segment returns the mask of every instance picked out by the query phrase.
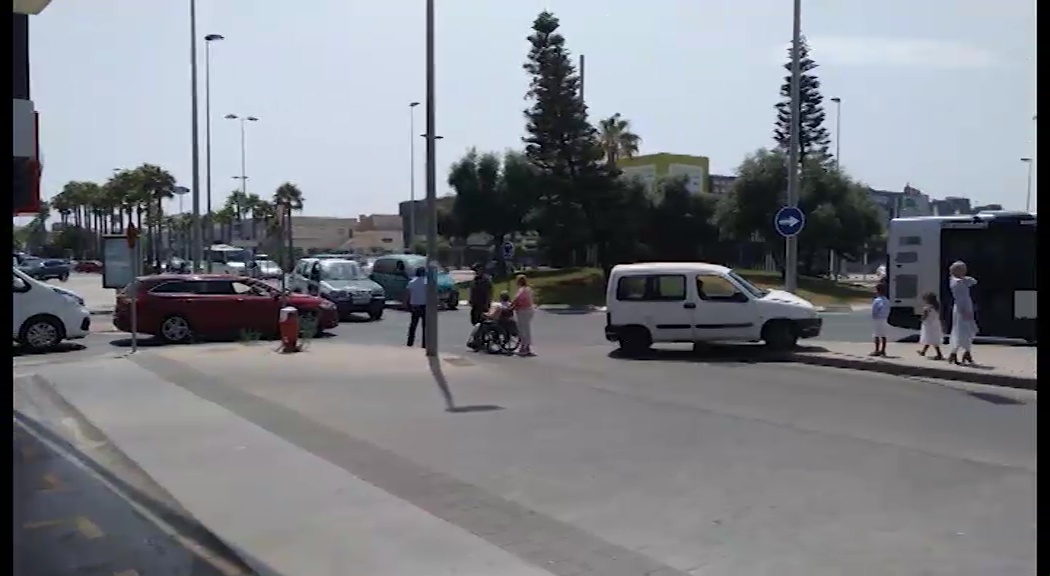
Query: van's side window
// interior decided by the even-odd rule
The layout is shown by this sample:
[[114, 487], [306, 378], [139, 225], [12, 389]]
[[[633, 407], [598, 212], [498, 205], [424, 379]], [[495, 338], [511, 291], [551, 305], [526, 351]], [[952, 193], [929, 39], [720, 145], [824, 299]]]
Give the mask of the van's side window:
[[638, 275], [621, 277], [617, 285], [617, 299], [623, 301], [680, 301], [686, 298], [686, 280], [684, 275]]
[[617, 300], [626, 301], [641, 301], [646, 299], [646, 295], [649, 276], [626, 276], [619, 279], [617, 286]]
[[740, 298], [738, 289], [726, 279], [721, 276], [708, 274], [701, 274], [696, 277], [698, 295], [701, 299], [711, 301], [736, 301]]

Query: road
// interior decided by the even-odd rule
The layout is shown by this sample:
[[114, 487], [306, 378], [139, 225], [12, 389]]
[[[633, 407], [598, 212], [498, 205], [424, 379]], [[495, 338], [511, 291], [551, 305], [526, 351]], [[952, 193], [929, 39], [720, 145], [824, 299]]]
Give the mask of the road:
[[117, 576], [161, 575], [220, 576], [226, 573], [205, 561], [155, 524], [147, 520], [126, 501], [114, 493], [97, 477], [28, 431], [23, 425], [16, 422], [13, 426], [13, 518], [14, 576], [96, 575]]
[[[123, 434], [177, 479], [188, 482], [187, 469], [206, 471], [213, 483], [229, 482], [267, 462], [293, 462], [258, 478], [251, 489], [221, 494], [182, 492], [175, 496], [224, 507], [219, 520], [261, 509], [291, 528], [316, 484], [337, 474], [347, 475], [331, 506], [360, 501], [359, 491], [378, 489], [400, 506], [392, 516], [418, 525], [440, 518], [444, 530], [469, 535], [474, 546], [490, 547], [550, 574], [683, 574], [878, 575], [886, 574], [973, 575], [1034, 573], [1037, 402], [1035, 393], [785, 364], [667, 350], [648, 360], [623, 360], [603, 338], [604, 314], [538, 314], [534, 331], [539, 358], [526, 359], [467, 353], [462, 345], [469, 329], [466, 310], [440, 313], [441, 350], [463, 356], [445, 367], [457, 402], [480, 409], [478, 413], [445, 414], [419, 352], [404, 349], [407, 314], [391, 309], [380, 322], [347, 322], [286, 361], [265, 346], [145, 347], [133, 362], [110, 366], [99, 359], [128, 351], [125, 334], [93, 334], [82, 349], [49, 356], [16, 358], [16, 370], [38, 371], [107, 430]], [[862, 314], [827, 314], [824, 339], [868, 340], [868, 318]], [[384, 550], [339, 549], [429, 562], [436, 546], [401, 545], [401, 529], [386, 528]], [[194, 429], [224, 430], [224, 443], [253, 448], [239, 453], [237, 469]], [[313, 525], [313, 544], [340, 540]], [[525, 518], [517, 527], [492, 522], [507, 515]], [[409, 542], [435, 541], [432, 533], [410, 537]], [[207, 425], [179, 414], [210, 415]], [[177, 460], [166, 464], [155, 455], [169, 453]]]

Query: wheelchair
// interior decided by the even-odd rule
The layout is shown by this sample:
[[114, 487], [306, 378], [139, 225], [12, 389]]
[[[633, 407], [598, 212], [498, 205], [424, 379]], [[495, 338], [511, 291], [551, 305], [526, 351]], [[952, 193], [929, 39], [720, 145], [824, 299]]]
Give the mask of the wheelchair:
[[495, 321], [485, 320], [476, 327], [476, 331], [468, 341], [467, 347], [477, 352], [484, 351], [490, 354], [512, 354], [517, 351], [520, 344], [520, 338], [516, 322], [512, 319]]

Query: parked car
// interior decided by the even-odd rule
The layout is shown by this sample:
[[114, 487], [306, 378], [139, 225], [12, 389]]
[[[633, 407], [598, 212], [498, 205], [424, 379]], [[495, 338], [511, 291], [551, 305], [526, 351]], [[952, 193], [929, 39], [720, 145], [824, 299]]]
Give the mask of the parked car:
[[54, 347], [64, 340], [85, 338], [90, 328], [90, 315], [84, 304], [83, 298], [72, 292], [36, 279], [13, 267], [13, 339], [27, 349], [34, 351], [44, 351]]
[[237, 337], [248, 331], [269, 338], [279, 333], [279, 309], [289, 304], [298, 310], [301, 323], [314, 323], [318, 334], [337, 326], [339, 321], [335, 305], [321, 297], [285, 293], [259, 280], [231, 275], [186, 275], [164, 274], [138, 278], [117, 295], [113, 321], [115, 328], [127, 332], [131, 332], [131, 293], [136, 295], [137, 332], [158, 337], [170, 343], [184, 343], [199, 339], [217, 339]]
[[71, 267], [68, 261], [60, 259], [45, 259], [29, 256], [23, 258], [20, 267], [21, 271], [37, 280], [46, 281], [50, 279], [58, 279], [63, 282], [68, 280]]
[[[386, 298], [407, 304], [407, 284], [416, 269], [428, 265], [426, 256], [407, 254], [384, 256], [377, 258], [373, 264], [371, 278], [383, 288], [386, 294]], [[437, 274], [438, 304], [450, 310], [454, 310], [458, 307], [459, 295], [451, 275], [446, 271], [442, 270]]]
[[766, 291], [756, 287], [730, 269], [719, 265], [692, 262], [688, 263], [646, 263], [617, 265], [612, 269], [607, 286], [606, 339], [618, 343], [623, 351], [630, 354], [644, 352], [654, 343], [673, 342], [764, 341], [771, 349], [784, 350], [794, 348], [798, 339], [818, 337], [823, 322], [811, 303], [793, 294], [777, 290]]
[[342, 319], [353, 313], [366, 313], [374, 321], [381, 319], [385, 308], [386, 295], [382, 286], [369, 278], [362, 270], [358, 262], [342, 259], [318, 259], [311, 257], [300, 260], [289, 277], [288, 288], [294, 292], [318, 295], [334, 303]]
[[103, 262], [96, 260], [88, 260], [84, 261], [78, 261], [74, 263], [72, 268], [74, 272], [83, 273], [102, 273], [103, 269]]

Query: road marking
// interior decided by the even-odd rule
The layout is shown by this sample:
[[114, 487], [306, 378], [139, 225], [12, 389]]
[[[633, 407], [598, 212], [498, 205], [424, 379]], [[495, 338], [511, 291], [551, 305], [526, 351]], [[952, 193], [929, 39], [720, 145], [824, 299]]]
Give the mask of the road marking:
[[79, 532], [87, 539], [91, 540], [103, 537], [105, 534], [101, 529], [86, 517], [82, 516], [79, 516], [74, 519], [74, 524]]
[[56, 492], [62, 490], [63, 484], [57, 476], [51, 473], [43, 474], [42, 480], [45, 487], [37, 491], [43, 493]]
[[33, 530], [46, 528], [63, 525], [69, 522], [68, 520], [46, 520], [44, 521], [30, 522], [23, 525], [23, 529]]
[[115, 572], [112, 576], [139, 576], [139, 574], [136, 570], [130, 569], [119, 572]]

